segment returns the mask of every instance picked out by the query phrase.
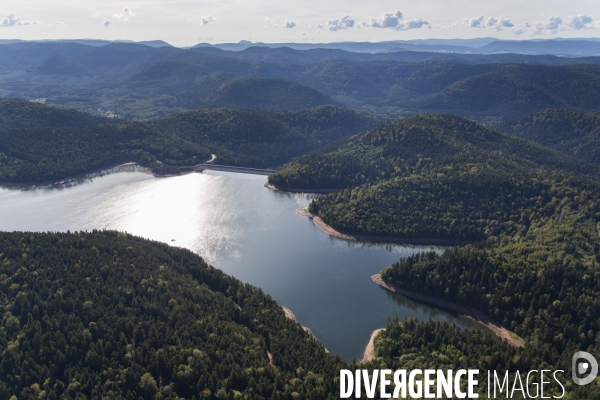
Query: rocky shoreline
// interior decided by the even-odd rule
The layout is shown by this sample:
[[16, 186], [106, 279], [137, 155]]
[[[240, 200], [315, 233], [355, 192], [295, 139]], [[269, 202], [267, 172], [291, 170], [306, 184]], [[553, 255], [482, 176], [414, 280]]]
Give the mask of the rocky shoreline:
[[[291, 310], [281, 305], [280, 305], [284, 312], [287, 318], [294, 321], [294, 322], [299, 323]], [[304, 330], [314, 339], [323, 345], [319, 340], [314, 334], [310, 328], [301, 325]], [[329, 353], [329, 351], [323, 346], [324, 347], [326, 352]]]
[[474, 309], [437, 298], [406, 290], [384, 280], [380, 274], [376, 274], [371, 277], [373, 282], [386, 289], [409, 298], [460, 314], [480, 324], [496, 335], [515, 347], [523, 347], [524, 343], [511, 335], [511, 332], [494, 321], [490, 317], [479, 311]]

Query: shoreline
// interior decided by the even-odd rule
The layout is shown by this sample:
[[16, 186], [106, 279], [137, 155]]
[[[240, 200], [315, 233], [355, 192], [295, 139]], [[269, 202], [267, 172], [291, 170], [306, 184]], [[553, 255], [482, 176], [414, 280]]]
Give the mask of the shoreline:
[[267, 189], [275, 191], [279, 191], [295, 193], [306, 193], [325, 194], [335, 192], [341, 189], [302, 189], [292, 188], [280, 186], [276, 186], [270, 183], [271, 182], [266, 182], [264, 185]]
[[460, 314], [473, 321], [483, 326], [497, 336], [504, 340], [510, 345], [514, 347], [524, 347], [523, 342], [513, 337], [510, 331], [495, 322], [488, 316], [482, 312], [474, 309], [437, 298], [425, 295], [401, 288], [391, 283], [384, 280], [380, 274], [371, 275], [371, 280], [383, 288], [411, 299]]
[[385, 330], [385, 328], [380, 328], [373, 331], [364, 353], [363, 358], [360, 362], [361, 363], [371, 362], [373, 360], [374, 354], [374, 342], [376, 338], [381, 331]]
[[426, 238], [405, 238], [393, 236], [374, 236], [359, 234], [344, 233], [337, 230], [326, 223], [318, 216], [313, 214], [308, 211], [308, 208], [304, 208], [296, 210], [296, 214], [312, 219], [313, 222], [326, 233], [335, 237], [346, 240], [360, 242], [383, 243], [411, 244], [418, 245], [436, 245], [443, 246], [466, 245], [472, 243], [464, 240], [448, 239]]
[[287, 308], [280, 304], [280, 306], [283, 310], [287, 318], [301, 325], [304, 331], [308, 333], [311, 337], [322, 345], [326, 352], [326, 353], [330, 353], [314, 334], [311, 329], [300, 324], [297, 320], [295, 316], [291, 310]]
[[99, 174], [118, 168], [125, 167], [131, 167], [136, 166], [141, 168], [145, 168], [145, 173], [158, 178], [163, 177], [172, 177], [181, 176], [193, 173], [195, 171], [184, 171], [177, 174], [159, 174], [154, 172], [148, 168], [140, 165], [136, 162], [126, 162], [118, 164], [95, 169], [90, 171], [73, 175], [63, 178], [38, 182], [14, 182], [0, 181], [0, 188], [5, 189], [36, 189], [68, 184], [81, 180], [92, 178]]

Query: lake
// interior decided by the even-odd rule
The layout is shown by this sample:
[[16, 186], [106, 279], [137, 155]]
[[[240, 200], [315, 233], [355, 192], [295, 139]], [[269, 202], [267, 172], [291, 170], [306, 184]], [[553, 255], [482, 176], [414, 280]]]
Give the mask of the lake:
[[296, 214], [294, 210], [307, 206], [315, 195], [277, 192], [264, 188], [265, 176], [210, 171], [169, 178], [157, 178], [146, 174], [136, 167], [126, 167], [70, 185], [26, 190], [0, 189], [0, 231], [73, 231], [99, 229], [115, 229], [192, 250], [226, 273], [261, 288], [284, 306], [292, 310], [301, 324], [310, 328], [330, 352], [340, 354], [345, 361], [361, 358], [373, 330], [385, 326], [386, 319], [397, 315], [401, 320], [405, 317], [432, 318], [452, 322], [464, 327], [477, 327], [475, 323], [388, 292], [371, 281], [370, 276], [400, 259], [416, 252], [440, 248], [417, 246], [361, 244], [334, 238], [326, 234], [309, 219]]

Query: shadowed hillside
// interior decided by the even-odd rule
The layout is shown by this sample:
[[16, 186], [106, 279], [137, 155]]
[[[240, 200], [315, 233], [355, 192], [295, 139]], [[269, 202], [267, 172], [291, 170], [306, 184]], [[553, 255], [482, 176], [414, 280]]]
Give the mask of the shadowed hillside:
[[549, 109], [507, 122], [497, 127], [501, 130], [526, 139], [531, 140], [554, 149], [562, 153], [590, 163], [600, 164], [600, 113], [589, 113], [568, 109]]

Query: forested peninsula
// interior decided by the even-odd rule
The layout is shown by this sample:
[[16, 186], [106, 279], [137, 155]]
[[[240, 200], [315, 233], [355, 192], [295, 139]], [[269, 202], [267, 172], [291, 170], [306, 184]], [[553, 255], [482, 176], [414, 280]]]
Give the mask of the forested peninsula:
[[83, 233], [0, 233], [0, 399], [9, 399], [12, 394], [20, 399], [39, 398], [55, 399], [108, 398], [144, 399], [207, 398], [335, 399], [339, 389], [334, 378], [346, 364], [330, 354], [297, 323], [287, 318], [279, 304], [259, 289], [243, 283], [210, 266], [199, 257], [189, 251], [111, 231]]

